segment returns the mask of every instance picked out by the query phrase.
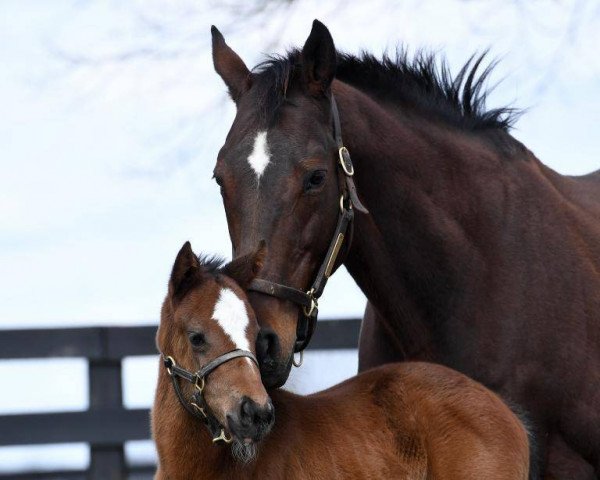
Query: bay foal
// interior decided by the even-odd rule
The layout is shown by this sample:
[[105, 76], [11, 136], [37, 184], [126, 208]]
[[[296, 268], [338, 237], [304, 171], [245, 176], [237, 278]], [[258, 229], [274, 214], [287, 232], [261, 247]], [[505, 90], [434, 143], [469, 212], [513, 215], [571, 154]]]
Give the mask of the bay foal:
[[157, 343], [163, 356], [152, 416], [153, 434], [160, 457], [156, 480], [201, 478], [216, 479], [443, 479], [512, 480], [528, 478], [529, 448], [527, 432], [519, 420], [497, 395], [464, 375], [439, 365], [407, 362], [387, 365], [370, 370], [317, 394], [301, 396], [281, 390], [265, 391], [253, 356], [259, 327], [243, 290], [260, 270], [264, 255], [264, 247], [223, 267], [217, 262], [196, 257], [188, 241], [182, 248], [175, 261], [162, 311]]

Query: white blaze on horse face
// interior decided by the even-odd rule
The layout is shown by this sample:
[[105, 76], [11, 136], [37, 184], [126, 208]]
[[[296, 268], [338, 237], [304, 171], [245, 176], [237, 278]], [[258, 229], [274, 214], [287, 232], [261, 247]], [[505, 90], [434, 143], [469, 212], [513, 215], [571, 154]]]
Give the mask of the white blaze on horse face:
[[254, 140], [253, 150], [252, 151], [248, 158], [248, 162], [256, 174], [259, 180], [268, 164], [270, 161], [270, 154], [267, 142], [267, 131], [262, 131], [258, 132]]
[[244, 302], [229, 288], [222, 288], [218, 299], [214, 307], [213, 318], [227, 335], [231, 338], [237, 349], [250, 350], [250, 347], [246, 332], [249, 323], [249, 319]]

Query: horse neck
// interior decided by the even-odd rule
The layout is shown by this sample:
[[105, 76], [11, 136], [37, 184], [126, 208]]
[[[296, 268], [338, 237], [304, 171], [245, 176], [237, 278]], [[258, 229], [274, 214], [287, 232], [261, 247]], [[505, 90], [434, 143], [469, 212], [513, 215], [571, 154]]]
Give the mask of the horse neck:
[[161, 368], [153, 414], [153, 426], [155, 441], [158, 450], [161, 469], [169, 479], [169, 472], [176, 472], [176, 478], [224, 478], [229, 466], [233, 467], [232, 461], [228, 446], [215, 446], [207, 429], [200, 419], [191, 416], [180, 404], [175, 394], [171, 379], [165, 371]]
[[507, 142], [506, 153], [487, 139], [449, 127], [445, 128], [417, 117], [405, 117], [379, 104], [363, 93], [341, 82], [334, 82], [334, 91], [340, 110], [343, 137], [355, 164], [355, 180], [359, 195], [371, 212], [368, 216], [357, 212], [353, 244], [346, 260], [348, 270], [380, 314], [394, 324], [392, 330], [401, 341], [406, 356], [414, 358], [422, 353], [424, 358], [431, 358], [436, 325], [451, 313], [467, 282], [475, 282], [484, 268], [479, 248], [482, 239], [481, 214], [492, 207], [485, 184], [491, 179], [500, 186], [506, 174], [503, 155], [526, 155], [526, 149], [513, 140]]

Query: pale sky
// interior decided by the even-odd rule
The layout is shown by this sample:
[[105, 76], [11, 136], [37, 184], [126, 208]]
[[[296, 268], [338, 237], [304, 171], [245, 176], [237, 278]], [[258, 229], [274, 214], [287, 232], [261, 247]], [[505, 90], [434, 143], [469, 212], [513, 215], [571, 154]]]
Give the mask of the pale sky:
[[[371, 2], [368, 7], [323, 8], [324, 2], [299, 1], [291, 10], [273, 12], [264, 26], [261, 19], [231, 21], [232, 11], [189, 2], [135, 2], [126, 8], [122, 2], [4, 2], [0, 20], [0, 104], [4, 113], [0, 119], [3, 173], [0, 177], [0, 328], [52, 325], [146, 323], [156, 320], [172, 261], [182, 243], [189, 239], [196, 250], [229, 254], [230, 247], [218, 189], [210, 179], [217, 152], [233, 119], [234, 109], [218, 76], [213, 71], [209, 48], [211, 22], [223, 28], [227, 41], [251, 67], [262, 58], [262, 52], [303, 44], [315, 15], [328, 25], [338, 48], [355, 53], [362, 48], [378, 54], [403, 42], [412, 50], [423, 47], [446, 53], [455, 69], [473, 52], [490, 48], [490, 55], [502, 59], [492, 79], [503, 81], [489, 100], [490, 106], [507, 102], [530, 109], [517, 124], [514, 134], [547, 164], [563, 173], [584, 173], [599, 167], [600, 73], [598, 3], [583, 1], [577, 10], [568, 2], [534, 2], [530, 12], [504, 1], [478, 3], [448, 0], [427, 2]], [[361, 315], [364, 301], [356, 290], [345, 290], [351, 280], [336, 274], [322, 302], [322, 317]], [[147, 50], [156, 54], [119, 62], [106, 59]], [[568, 32], [575, 21], [576, 34]]]
[[[490, 48], [490, 56], [501, 59], [492, 80], [503, 80], [487, 102], [492, 107], [508, 103], [527, 109], [513, 133], [546, 164], [564, 174], [582, 174], [600, 168], [600, 4], [594, 1], [530, 2], [434, 0], [350, 2], [297, 0], [291, 7], [270, 7], [262, 16], [249, 18], [247, 2], [87, 1], [4, 1], [0, 13], [0, 162], [0, 329], [51, 326], [149, 324], [156, 323], [174, 256], [188, 238], [196, 250], [229, 255], [230, 247], [219, 190], [211, 179], [216, 154], [233, 119], [234, 108], [212, 66], [209, 47], [211, 23], [221, 28], [228, 42], [251, 67], [263, 58], [263, 54], [303, 44], [315, 17], [329, 26], [338, 48], [352, 53], [364, 49], [378, 54], [403, 42], [412, 51], [424, 47], [446, 54], [455, 72], [472, 53]], [[0, 412], [86, 408], [84, 364], [70, 361], [66, 367], [43, 363], [60, 377], [49, 377], [46, 397], [19, 394], [18, 379], [9, 363], [0, 361], [0, 378], [16, 394], [0, 403]], [[320, 388], [353, 374], [356, 368], [356, 353], [321, 354], [312, 352], [305, 366], [291, 379], [291, 387], [304, 392]], [[362, 315], [364, 298], [347, 274], [335, 274], [321, 303], [321, 318]], [[138, 359], [126, 364], [126, 405], [149, 406], [154, 386], [154, 359]], [[0, 470], [4, 459], [19, 459], [17, 450], [0, 449]], [[19, 369], [40, 369], [39, 362], [19, 363]], [[85, 449], [66, 455], [72, 461], [85, 457]], [[63, 458], [52, 449], [40, 462]], [[31, 451], [23, 453], [23, 465], [30, 465]]]

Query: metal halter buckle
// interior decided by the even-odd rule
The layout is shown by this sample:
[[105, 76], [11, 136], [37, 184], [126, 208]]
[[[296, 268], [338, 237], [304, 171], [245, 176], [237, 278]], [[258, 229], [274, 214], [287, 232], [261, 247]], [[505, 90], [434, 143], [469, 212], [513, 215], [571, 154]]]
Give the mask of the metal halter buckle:
[[314, 288], [311, 288], [310, 290], [306, 292], [309, 298], [310, 298], [311, 304], [307, 311], [307, 306], [303, 306], [303, 310], [305, 315], [308, 317], [310, 317], [316, 308], [318, 311], [318, 302], [316, 298], [314, 296]]
[[340, 163], [345, 174], [350, 177], [354, 175], [354, 168], [350, 156], [349, 152], [345, 146], [340, 147], [338, 152]]

